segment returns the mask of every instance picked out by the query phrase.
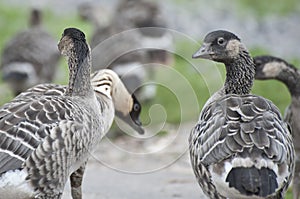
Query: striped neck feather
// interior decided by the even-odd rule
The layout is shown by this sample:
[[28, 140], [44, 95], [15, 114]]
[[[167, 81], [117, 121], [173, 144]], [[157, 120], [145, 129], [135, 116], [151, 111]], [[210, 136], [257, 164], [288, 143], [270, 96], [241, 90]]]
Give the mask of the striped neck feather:
[[109, 98], [112, 99], [112, 92], [113, 82], [112, 78], [108, 75], [101, 75], [101, 76], [96, 74], [96, 75], [92, 77], [91, 83], [95, 92], [100, 94], [104, 95]]

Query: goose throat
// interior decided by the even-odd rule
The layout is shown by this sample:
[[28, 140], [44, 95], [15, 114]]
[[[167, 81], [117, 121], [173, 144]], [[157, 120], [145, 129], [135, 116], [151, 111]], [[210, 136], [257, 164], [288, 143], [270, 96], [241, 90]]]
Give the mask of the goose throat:
[[70, 72], [69, 85], [67, 91], [66, 89], [66, 94], [71, 96], [74, 95], [82, 95], [84, 96], [90, 93], [92, 93], [93, 90], [90, 82], [91, 64], [91, 56], [88, 50], [87, 52], [81, 55], [81, 56], [76, 55], [76, 53], [72, 53], [75, 55], [69, 57], [68, 62]]
[[255, 74], [255, 68], [252, 60], [251, 57], [247, 56], [241, 56], [240, 58], [236, 59], [232, 62], [225, 64], [226, 68], [226, 78], [225, 83], [224, 85], [226, 94], [235, 94], [242, 95], [249, 94], [253, 85], [254, 78]]

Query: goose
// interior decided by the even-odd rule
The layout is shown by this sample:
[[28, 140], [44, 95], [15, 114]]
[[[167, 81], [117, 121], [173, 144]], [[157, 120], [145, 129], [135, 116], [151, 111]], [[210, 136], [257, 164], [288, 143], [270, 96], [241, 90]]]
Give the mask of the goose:
[[0, 67], [2, 71], [2, 78], [11, 88], [14, 94], [17, 95], [21, 92], [37, 84], [42, 83], [50, 82], [53, 80], [60, 56], [59, 52], [56, 46], [56, 40], [41, 26], [42, 16], [42, 12], [34, 8], [31, 12], [30, 23], [30, 28], [18, 33], [9, 41], [8, 41], [3, 50]]
[[266, 55], [261, 56], [257, 56], [253, 58], [256, 68], [255, 79], [262, 80], [275, 79], [280, 81], [286, 85], [291, 95], [291, 103], [286, 109], [284, 118], [287, 123], [289, 123], [292, 130], [293, 141], [296, 153], [295, 174], [293, 180], [293, 199], [300, 199], [300, 148], [299, 144], [300, 140], [300, 125], [299, 121], [300, 115], [300, 71], [296, 67], [282, 59], [277, 57]]
[[83, 17], [95, 24], [95, 29], [91, 39], [92, 57], [92, 64], [94, 69], [98, 69], [109, 68], [115, 71], [120, 77], [130, 92], [135, 92], [141, 101], [153, 99], [156, 93], [156, 87], [149, 85], [140, 89], [139, 88], [143, 83], [154, 78], [155, 70], [152, 63], [158, 64], [169, 65], [173, 64], [173, 57], [166, 51], [173, 48], [173, 40], [172, 36], [166, 29], [168, 24], [164, 18], [158, 3], [144, 0], [121, 0], [117, 5], [111, 15], [110, 23], [100, 23], [96, 19], [101, 17], [93, 13], [100, 13], [94, 11], [97, 7], [84, 4], [80, 10]]
[[[110, 21], [110, 25], [106, 22], [99, 25], [99, 22], [95, 22], [100, 16], [95, 16], [95, 13], [99, 13], [94, 11], [95, 7], [89, 6], [85, 4], [82, 15], [88, 20], [94, 23], [97, 31], [95, 31], [92, 37], [91, 44], [92, 50], [99, 44], [115, 34], [119, 34], [127, 30], [135, 29], [136, 31], [129, 32], [124, 36], [127, 40], [125, 40], [123, 45], [119, 45], [119, 39], [116, 43], [120, 49], [115, 49], [116, 52], [110, 52], [114, 55], [107, 60], [109, 62], [102, 64], [98, 64], [98, 67], [109, 66], [116, 63], [129, 62], [126, 60], [135, 60], [142, 61], [147, 63], [152, 62], [166, 64], [170, 64], [172, 61], [172, 57], [164, 49], [172, 49], [173, 40], [171, 35], [166, 29], [168, 26], [167, 22], [164, 17], [158, 3], [145, 0], [121, 0], [116, 7]], [[145, 60], [135, 59], [136, 55], [142, 56]], [[90, 10], [89, 15], [83, 14]], [[128, 39], [131, 42], [126, 42]]]
[[226, 69], [226, 79], [223, 88], [211, 96], [206, 103], [201, 111], [199, 121], [192, 130], [190, 135], [189, 142], [190, 158], [194, 173], [199, 184], [203, 191], [209, 198], [216, 199], [264, 199], [283, 198], [292, 178], [294, 169], [294, 149], [289, 129], [287, 125], [282, 119], [278, 108], [270, 101], [260, 96], [249, 94], [253, 84], [255, 72], [255, 67], [252, 58], [244, 45], [236, 35], [228, 31], [222, 30], [216, 30], [207, 34], [201, 47], [193, 56], [193, 58], [201, 58], [223, 63]]
[[97, 4], [94, 2], [84, 2], [78, 5], [78, 13], [80, 18], [84, 21], [91, 23], [93, 29], [92, 36], [90, 41], [92, 50], [97, 44], [98, 44], [103, 41], [109, 37], [111, 33], [110, 34], [111, 29], [110, 26], [112, 15], [111, 11], [110, 11], [104, 6]]
[[144, 47], [147, 54], [147, 60], [145, 61], [164, 64], [169, 65], [172, 61], [172, 56], [169, 55], [166, 50], [172, 49], [173, 40], [171, 34], [167, 31], [168, 23], [161, 9], [160, 5], [156, 2], [151, 1], [147, 0], [122, 0], [117, 6], [116, 11], [115, 18], [113, 18], [114, 32], [119, 32], [130, 29], [137, 29], [135, 36], [138, 37], [141, 47]]
[[0, 109], [0, 134], [1, 138], [0, 149], [0, 198], [14, 199], [27, 198], [59, 199], [62, 195], [66, 181], [70, 178], [72, 198], [77, 199], [82, 197], [81, 185], [84, 172], [89, 155], [102, 138], [106, 134], [112, 123], [114, 115], [114, 108], [120, 111], [119, 115], [123, 118], [141, 129], [139, 133], [143, 132], [138, 119], [140, 111], [140, 107], [136, 99], [128, 93], [125, 87], [114, 72], [107, 70], [97, 73], [92, 87], [90, 79], [91, 63], [90, 48], [85, 39], [85, 35], [81, 30], [74, 28], [66, 28], [58, 45], [60, 53], [67, 57], [70, 73], [68, 86], [49, 84], [40, 85], [32, 88], [30, 92], [22, 93], [11, 101], [3, 105]]

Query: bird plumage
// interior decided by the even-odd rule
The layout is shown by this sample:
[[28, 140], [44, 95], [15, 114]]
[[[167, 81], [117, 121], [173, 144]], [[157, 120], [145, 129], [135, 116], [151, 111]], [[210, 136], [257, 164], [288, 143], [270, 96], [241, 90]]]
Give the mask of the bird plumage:
[[[111, 99], [114, 105], [111, 109], [115, 111], [115, 115], [122, 120], [127, 123], [135, 130], [139, 133], [143, 135], [144, 131], [139, 120], [139, 116], [141, 111], [141, 106], [139, 102], [136, 98], [134, 94], [130, 94], [121, 80], [115, 72], [111, 70], [107, 69], [103, 69], [93, 72], [91, 75], [91, 82], [93, 89], [96, 94], [97, 99], [101, 102], [104, 94]], [[66, 91], [67, 87], [63, 85], [53, 84], [41, 84], [33, 87], [23, 92], [17, 96], [11, 102], [27, 99], [28, 100], [33, 100], [45, 96], [62, 96]]]
[[284, 119], [291, 127], [293, 140], [294, 145], [296, 153], [295, 174], [293, 180], [293, 199], [300, 199], [300, 148], [298, 143], [300, 142], [300, 125], [299, 121], [300, 115], [300, 71], [296, 67], [282, 59], [274, 56], [263, 55], [254, 57], [254, 61], [256, 69], [256, 73], [255, 78], [259, 80], [263, 80], [274, 79], [280, 81], [286, 85], [290, 93], [291, 97], [291, 101], [290, 105], [286, 109]]
[[[23, 191], [22, 198], [30, 197], [41, 198], [60, 198], [67, 180], [71, 175], [71, 184], [77, 187], [72, 187], [72, 194], [74, 198], [81, 198], [81, 183], [85, 165], [89, 155], [102, 138], [106, 134], [112, 123], [114, 115], [114, 107], [111, 94], [119, 87], [121, 93], [126, 94], [123, 98], [128, 106], [123, 107], [125, 112], [129, 115], [135, 100], [126, 91], [115, 73], [108, 70], [101, 73], [97, 78], [98, 85], [93, 90], [90, 81], [90, 51], [84, 35], [79, 29], [69, 28], [65, 30], [58, 46], [63, 55], [68, 56], [68, 62], [70, 73], [69, 85], [65, 87], [51, 84], [36, 86], [27, 92], [22, 93], [10, 102], [2, 106], [0, 110], [0, 130], [2, 138], [0, 145], [0, 158], [4, 161], [0, 163], [1, 172], [0, 177], [1, 186], [0, 193], [1, 198], [17, 198], [9, 190], [17, 190], [18, 194]], [[6, 179], [17, 172], [22, 172], [19, 176], [19, 185]], [[75, 176], [79, 172], [79, 188]], [[119, 95], [119, 102], [123, 99]], [[103, 80], [107, 83], [102, 84]]]
[[206, 195], [213, 199], [223, 198], [238, 199], [283, 198], [293, 175], [294, 165], [294, 150], [289, 130], [287, 125], [282, 119], [279, 111], [275, 105], [270, 101], [262, 97], [249, 94], [254, 80], [255, 68], [252, 59], [247, 50], [238, 37], [231, 32], [219, 30], [209, 33], [205, 38], [202, 47], [194, 54], [194, 58], [201, 58], [208, 59], [224, 63], [227, 71], [225, 83], [223, 88], [210, 98], [201, 111], [199, 121], [191, 133], [189, 141], [191, 162], [197, 179], [200, 186]]
[[[1, 109], [0, 124], [2, 133], [1, 156], [5, 158], [5, 162], [0, 165], [2, 176], [6, 176], [7, 173], [17, 169], [22, 171], [26, 177], [22, 183], [27, 185], [31, 190], [27, 193], [27, 197], [46, 198], [60, 198], [66, 181], [70, 173], [74, 172], [77, 168], [87, 160], [87, 154], [93, 144], [89, 139], [93, 137], [99, 140], [103, 135], [99, 127], [104, 125], [92, 118], [99, 118], [100, 114], [91, 107], [100, 107], [91, 88], [89, 75], [90, 65], [85, 61], [90, 59], [90, 52], [83, 33], [79, 30], [70, 28], [65, 30], [59, 45], [59, 49], [64, 55], [68, 56], [70, 75], [70, 82], [66, 93], [62, 96], [43, 96], [34, 99], [28, 98], [24, 98], [16, 99], [11, 102], [4, 105]], [[1, 188], [1, 197], [8, 197], [6, 190], [12, 187], [8, 184]], [[86, 47], [80, 52], [75, 48], [79, 46]], [[83, 83], [81, 85], [72, 83], [78, 80]], [[85, 77], [79, 76], [86, 72]], [[87, 95], [82, 96], [79, 91]], [[74, 57], [78, 62], [74, 61]], [[11, 163], [14, 162], [13, 167]]]
[[4, 81], [8, 83], [12, 89], [15, 95], [39, 83], [51, 82], [53, 80], [60, 56], [56, 46], [56, 40], [41, 26], [41, 12], [37, 10], [33, 9], [31, 14], [30, 27], [26, 30], [19, 32], [9, 41], [8, 41], [3, 50], [1, 61], [1, 68], [3, 75], [2, 77]]

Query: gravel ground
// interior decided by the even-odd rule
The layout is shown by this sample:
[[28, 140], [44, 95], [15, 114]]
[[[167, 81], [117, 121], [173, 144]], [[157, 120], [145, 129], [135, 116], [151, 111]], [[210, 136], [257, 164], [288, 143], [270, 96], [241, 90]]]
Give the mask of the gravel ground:
[[[106, 138], [100, 143], [98, 149], [91, 155], [93, 156], [88, 163], [87, 169], [84, 177], [83, 188], [83, 197], [87, 199], [138, 199], [142, 198], [147, 199], [176, 199], [180, 198], [185, 199], [205, 198], [195, 179], [190, 163], [188, 153], [188, 141], [189, 132], [194, 123], [183, 124], [179, 127], [169, 127], [170, 133], [165, 136], [153, 136], [152, 132], [147, 131], [146, 135], [140, 138], [129, 136], [123, 136], [113, 140]], [[69, 182], [64, 193], [63, 199], [71, 198], [70, 192]]]

